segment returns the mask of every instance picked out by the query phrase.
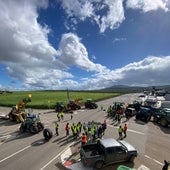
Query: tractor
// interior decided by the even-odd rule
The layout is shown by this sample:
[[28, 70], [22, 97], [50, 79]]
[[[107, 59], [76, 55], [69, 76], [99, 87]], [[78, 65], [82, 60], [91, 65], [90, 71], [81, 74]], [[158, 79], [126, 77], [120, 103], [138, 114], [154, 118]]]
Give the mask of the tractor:
[[87, 99], [87, 101], [85, 103], [85, 108], [94, 109], [98, 108], [98, 105], [91, 99]]
[[28, 132], [32, 134], [35, 134], [43, 130], [44, 129], [44, 125], [41, 123], [39, 115], [31, 114], [27, 116], [24, 122], [22, 122], [20, 128], [19, 127], [21, 133], [22, 132]]
[[80, 99], [81, 100], [83, 99], [79, 98], [74, 100], [69, 100], [68, 104], [67, 105], [67, 109], [74, 110], [82, 109], [81, 108], [81, 107], [79, 103]]
[[31, 102], [31, 94], [29, 94], [29, 96], [23, 99], [16, 104], [16, 106], [13, 106], [11, 110], [8, 115], [10, 121], [13, 121], [18, 123], [23, 122], [24, 122], [24, 121], [28, 114], [25, 110], [26, 106], [28, 102]]
[[66, 112], [67, 111], [66, 107], [63, 102], [56, 102], [55, 109], [56, 112], [62, 112], [60, 111]]

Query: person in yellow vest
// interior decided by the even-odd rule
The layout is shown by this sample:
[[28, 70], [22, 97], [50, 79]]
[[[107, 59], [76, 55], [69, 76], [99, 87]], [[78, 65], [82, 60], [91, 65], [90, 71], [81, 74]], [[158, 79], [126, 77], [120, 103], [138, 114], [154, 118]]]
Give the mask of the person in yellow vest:
[[60, 116], [60, 113], [57, 113], [57, 116], [59, 123], [61, 118]]
[[95, 128], [93, 127], [92, 126], [91, 131], [92, 141], [95, 141]]
[[56, 135], [59, 136], [58, 127], [59, 129], [59, 125], [56, 120], [55, 125], [55, 127]]
[[64, 114], [62, 110], [60, 113], [60, 116], [63, 121], [64, 119]]
[[119, 137], [120, 140], [122, 140], [122, 136], [123, 130], [122, 126], [120, 125], [118, 129]]

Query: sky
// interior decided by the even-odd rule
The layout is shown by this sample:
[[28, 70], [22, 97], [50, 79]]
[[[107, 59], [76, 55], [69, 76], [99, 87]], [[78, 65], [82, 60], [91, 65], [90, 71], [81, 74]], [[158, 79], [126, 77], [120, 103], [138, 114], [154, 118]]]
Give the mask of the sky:
[[0, 89], [17, 90], [63, 90], [67, 89], [80, 90], [89, 90], [100, 89], [116, 85], [141, 86], [145, 87], [147, 86], [170, 85], [170, 0], [0, 0]]

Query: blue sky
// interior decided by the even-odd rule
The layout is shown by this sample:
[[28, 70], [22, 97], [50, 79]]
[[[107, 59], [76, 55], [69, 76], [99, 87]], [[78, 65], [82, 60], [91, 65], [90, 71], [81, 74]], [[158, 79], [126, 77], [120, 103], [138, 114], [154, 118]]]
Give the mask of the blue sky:
[[56, 90], [65, 89], [89, 90], [94, 89], [99, 89], [115, 85], [144, 86], [170, 85], [170, 80], [169, 76], [170, 68], [170, 0], [74, 0], [1, 0], [0, 5], [0, 89], [19, 90], [39, 90], [52, 89]]

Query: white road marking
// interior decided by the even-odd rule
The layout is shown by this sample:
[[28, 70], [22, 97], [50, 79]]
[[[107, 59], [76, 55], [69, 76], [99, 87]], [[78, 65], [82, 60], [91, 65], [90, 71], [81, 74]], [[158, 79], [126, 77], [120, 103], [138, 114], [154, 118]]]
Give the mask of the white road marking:
[[64, 152], [72, 145], [75, 143], [73, 142], [71, 143], [62, 151], [58, 154], [46, 164], [39, 170], [43, 170], [44, 169], [56, 159]]
[[0, 159], [0, 163], [12, 157], [25, 150], [31, 147], [31, 145], [28, 146], [16, 152], [5, 158], [1, 160]]
[[150, 170], [150, 169], [143, 165], [142, 165], [136, 170]]
[[158, 164], [162, 166], [164, 165], [164, 164], [155, 159], [150, 157], [151, 156], [145, 155], [145, 157], [151, 160], [152, 160]]
[[[126, 130], [128, 131], [139, 134], [144, 135], [145, 135], [145, 133], [138, 131], [133, 130], [131, 129]], [[107, 125], [107, 126], [116, 128], [117, 130], [118, 128], [118, 126], [116, 127], [112, 125]]]

